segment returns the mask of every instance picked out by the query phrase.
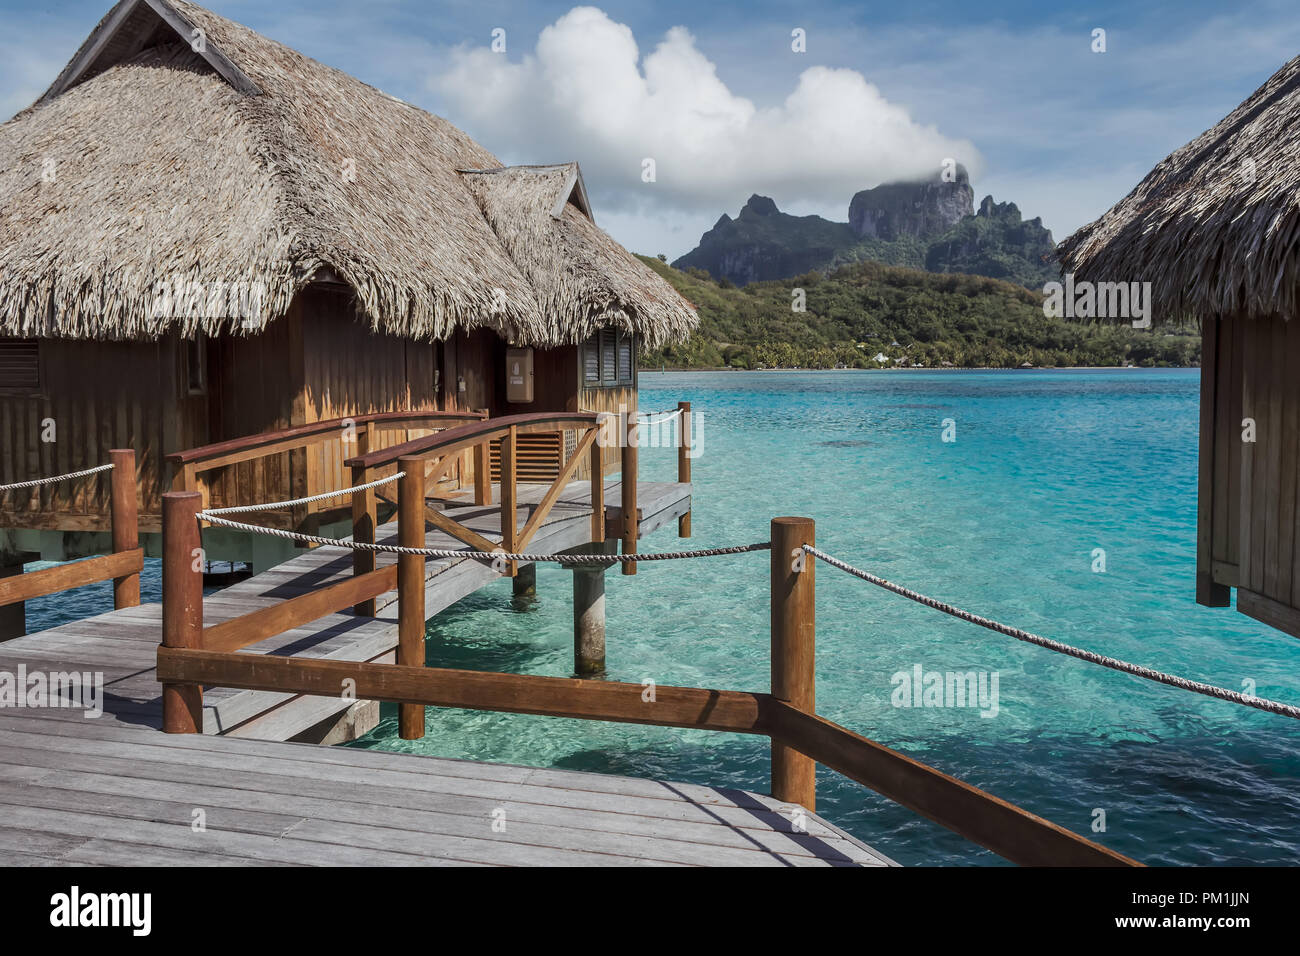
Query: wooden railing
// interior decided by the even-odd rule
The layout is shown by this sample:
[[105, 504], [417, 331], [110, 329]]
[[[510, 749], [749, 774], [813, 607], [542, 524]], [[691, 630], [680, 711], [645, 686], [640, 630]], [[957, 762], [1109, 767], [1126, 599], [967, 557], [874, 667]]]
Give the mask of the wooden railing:
[[[163, 644], [158, 650], [157, 675], [163, 686], [164, 730], [169, 733], [201, 733], [203, 686], [319, 696], [377, 700], [399, 704], [399, 734], [405, 739], [423, 737], [427, 705], [754, 734], [771, 738], [772, 792], [777, 799], [815, 809], [815, 764], [821, 763], [1014, 862], [1033, 865], [1135, 865], [1132, 860], [815, 714], [815, 568], [802, 546], [815, 543], [811, 519], [778, 517], [771, 522], [771, 687], [767, 693], [659, 686], [649, 700], [639, 684], [424, 667], [424, 556], [400, 554], [397, 567], [372, 571], [221, 624], [204, 627], [201, 578], [191, 557], [200, 544], [200, 496], [193, 492], [164, 494]], [[397, 664], [385, 664], [236, 653], [242, 648], [383, 593], [397, 587], [399, 611]], [[399, 544], [423, 547], [426, 517], [421, 457], [403, 456], [396, 461], [404, 474], [398, 488]], [[534, 424], [502, 419], [437, 435], [441, 453], [477, 446], [485, 435], [501, 431], [503, 442]], [[580, 421], [573, 415], [551, 420], [550, 425]], [[359, 462], [361, 468], [377, 463], [382, 456]]]
[[[529, 544], [585, 457], [589, 460], [592, 504], [591, 541], [605, 541], [603, 468], [598, 414], [561, 412], [520, 414], [466, 424], [391, 447], [353, 456], [343, 463], [351, 470], [351, 486], [355, 488], [371, 483], [377, 474], [395, 463], [405, 472], [408, 465], [422, 473], [417, 477], [408, 476], [404, 481], [436, 482], [467, 449], [475, 455], [475, 505], [486, 506], [493, 504], [489, 465], [490, 443], [500, 441], [500, 542], [494, 542], [421, 501], [421, 519], [476, 550], [518, 552]], [[581, 430], [577, 446], [521, 529], [517, 526], [518, 482], [516, 473], [517, 439], [521, 434], [570, 429]], [[372, 487], [353, 493], [353, 541], [374, 544], [377, 525], [377, 493]], [[354, 550], [354, 573], [360, 577], [375, 570], [375, 552]], [[358, 614], [374, 615], [374, 600], [369, 598], [354, 608]], [[516, 563], [506, 562], [505, 575], [516, 576]], [[417, 546], [422, 546], [424, 540], [422, 523]]]
[[114, 605], [116, 609], [139, 606], [140, 602], [140, 573], [143, 568], [143, 551], [138, 544], [138, 511], [135, 454], [133, 449], [110, 450], [110, 481], [111, 553], [0, 579], [0, 606], [6, 606], [109, 579], [114, 580]]
[[[208, 500], [208, 474], [232, 466], [336, 441], [344, 448], [344, 455], [354, 453], [363, 455], [379, 447], [374, 435], [382, 429], [444, 429], [454, 424], [485, 419], [487, 411], [451, 412], [416, 410], [368, 414], [325, 420], [306, 425], [272, 431], [207, 445], [167, 455], [167, 460], [174, 468], [173, 491], [199, 491]], [[304, 513], [298, 512], [293, 523], [300, 523]]]

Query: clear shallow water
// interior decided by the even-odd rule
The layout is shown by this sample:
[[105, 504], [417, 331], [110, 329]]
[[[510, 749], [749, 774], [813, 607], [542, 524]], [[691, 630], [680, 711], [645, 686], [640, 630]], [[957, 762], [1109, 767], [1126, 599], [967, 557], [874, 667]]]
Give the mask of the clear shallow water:
[[[1194, 370], [878, 373], [859, 372], [643, 373], [641, 406], [654, 411], [688, 399], [704, 414], [702, 455], [695, 461], [694, 547], [765, 540], [772, 515], [803, 514], [818, 520], [818, 545], [861, 566], [979, 613], [1090, 649], [1236, 689], [1249, 677], [1259, 695], [1300, 703], [1300, 643], [1232, 611], [1199, 608], [1193, 601], [1198, 373]], [[1295, 864], [1300, 858], [1300, 730], [1294, 722], [1117, 674], [959, 622], [823, 566], [818, 573], [818, 703], [821, 714], [1085, 834], [1097, 808], [1107, 812], [1102, 842], [1151, 864]], [[636, 577], [608, 574], [608, 664], [614, 680], [766, 691], [768, 682], [767, 555], [642, 565]], [[357, 746], [768, 790], [768, 749], [760, 738], [536, 717], [429, 709], [426, 739], [400, 741], [394, 708], [385, 707], [382, 723]], [[572, 673], [570, 573], [543, 566], [536, 601], [518, 610], [503, 579], [429, 622], [428, 661], [436, 665], [561, 676]], [[828, 770], [818, 775], [819, 812], [904, 864], [993, 864], [997, 858]], [[927, 670], [998, 672], [1000, 713], [990, 720], [973, 708], [895, 708], [891, 676], [919, 664]], [[33, 630], [82, 616], [111, 599], [107, 583], [97, 600], [88, 588], [29, 606]], [[675, 479], [675, 453], [645, 448], [640, 459], [647, 479]], [[645, 541], [645, 550], [675, 549], [679, 541], [667, 527]], [[144, 600], [158, 600], [156, 562], [148, 562]], [[957, 442], [940, 441], [944, 418], [956, 420]], [[1106, 573], [1092, 573], [1094, 548], [1106, 549]]]
[[[660, 410], [686, 398], [704, 415], [702, 455], [695, 461], [694, 547], [766, 540], [770, 516], [795, 513], [816, 518], [820, 546], [861, 566], [973, 610], [1081, 646], [1236, 689], [1253, 678], [1258, 695], [1300, 702], [1300, 643], [1232, 611], [1199, 608], [1193, 601], [1198, 374], [1195, 370], [877, 373], [850, 372], [642, 373], [641, 407]], [[966, 625], [825, 567], [818, 570], [818, 706], [822, 714], [1077, 831], [1089, 834], [1095, 808], [1106, 810], [1107, 831], [1096, 839], [1149, 863], [1295, 864], [1300, 858], [1300, 730], [1293, 722], [1121, 675]], [[614, 680], [764, 690], [768, 681], [767, 555], [642, 565], [637, 577], [608, 574], [608, 665]], [[425, 740], [398, 740], [393, 707], [361, 746], [767, 790], [767, 742], [755, 738], [547, 718], [430, 709]], [[429, 623], [430, 664], [562, 676], [571, 674], [571, 586], [568, 573], [549, 566], [539, 569], [537, 602], [516, 610], [507, 580], [479, 592]], [[828, 770], [818, 778], [819, 812], [902, 863], [990, 863], [997, 858]], [[918, 664], [929, 670], [999, 672], [999, 714], [986, 719], [974, 708], [895, 708], [891, 676]], [[640, 456], [647, 479], [675, 478], [675, 455], [668, 449], [645, 449]], [[678, 546], [670, 528], [646, 541], [646, 551]], [[957, 442], [940, 441], [944, 418], [956, 419]], [[1106, 573], [1092, 572], [1094, 548], [1106, 549]]]

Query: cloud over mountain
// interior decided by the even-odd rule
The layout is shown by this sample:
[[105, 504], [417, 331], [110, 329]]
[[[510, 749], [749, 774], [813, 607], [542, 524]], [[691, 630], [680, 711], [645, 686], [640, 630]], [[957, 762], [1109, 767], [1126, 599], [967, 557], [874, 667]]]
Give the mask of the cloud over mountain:
[[[732, 209], [756, 190], [790, 203], [843, 203], [843, 197], [874, 183], [933, 176], [948, 157], [977, 169], [981, 161], [973, 145], [915, 121], [855, 70], [809, 65], [780, 105], [761, 107], [730, 89], [687, 29], [675, 26], [643, 57], [631, 29], [592, 7], [576, 7], [542, 30], [532, 51], [516, 59], [520, 37], [509, 36], [506, 53], [483, 47], [457, 47], [444, 69], [431, 76], [430, 86], [461, 124], [508, 162], [581, 161], [589, 184], [605, 208], [630, 209], [650, 203], [688, 210]], [[654, 159], [656, 182], [642, 182], [644, 159]]]

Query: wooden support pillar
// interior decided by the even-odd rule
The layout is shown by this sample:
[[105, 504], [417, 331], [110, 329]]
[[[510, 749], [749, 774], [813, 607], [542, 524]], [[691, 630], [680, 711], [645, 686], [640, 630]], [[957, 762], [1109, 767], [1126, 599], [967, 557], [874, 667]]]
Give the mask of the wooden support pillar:
[[492, 492], [490, 462], [490, 442], [484, 441], [474, 446], [474, 474], [475, 504], [481, 506], [487, 506], [492, 504]]
[[[500, 467], [501, 529], [501, 548], [508, 553], [516, 552], [517, 532], [517, 483], [516, 479], [517, 445], [517, 430], [512, 425], [505, 436], [501, 440]], [[509, 561], [503, 573], [507, 576], [514, 577], [517, 572], [516, 562]]]
[[[377, 524], [377, 500], [374, 488], [352, 493], [353, 540], [357, 542], [374, 543]], [[375, 570], [376, 554], [369, 551], [353, 550], [352, 555], [354, 575], [359, 576]], [[356, 429], [357, 446], [355, 453], [356, 457], [365, 456], [370, 450], [370, 424]], [[368, 483], [371, 475], [364, 466], [354, 465], [351, 471], [351, 485], [355, 487]], [[377, 610], [374, 598], [354, 605], [354, 614], [373, 618]]]
[[[638, 438], [638, 425], [635, 408], [627, 414], [624, 438], [622, 445], [621, 489], [622, 531], [623, 553], [634, 554], [638, 548], [639, 526], [637, 510]], [[622, 562], [623, 575], [633, 575], [637, 573], [637, 562]]]
[[[0, 607], [0, 643], [25, 635], [25, 602], [17, 601]], [[0, 579], [21, 575], [24, 570], [24, 563], [22, 554], [0, 553]]]
[[[603, 450], [605, 431], [601, 430], [599, 439], [591, 445], [589, 466], [591, 474], [590, 485], [592, 513], [591, 520], [591, 539], [593, 543], [603, 543], [606, 539], [604, 490]], [[604, 423], [598, 421], [597, 428], [604, 429]]]
[[605, 671], [606, 647], [605, 601], [605, 565], [573, 565], [574, 609], [574, 671], [580, 678], [600, 674]]
[[[398, 558], [399, 636], [397, 665], [421, 667], [425, 665], [425, 562], [424, 556], [401, 554]], [[399, 469], [405, 474], [398, 482], [398, 529], [399, 543], [402, 547], [425, 548], [424, 485], [424, 461], [416, 457], [399, 458]], [[425, 733], [425, 707], [420, 704], [399, 704], [399, 735], [401, 739], [421, 739]]]
[[528, 598], [535, 597], [537, 592], [536, 583], [538, 566], [534, 563], [520, 565], [517, 569], [517, 573], [513, 580], [513, 597], [518, 598]]
[[[679, 402], [678, 431], [679, 440], [678, 455], [678, 483], [689, 484], [691, 480], [691, 404], [687, 402]], [[678, 518], [679, 538], [691, 538], [691, 512], [688, 511]]]
[[[203, 625], [203, 556], [198, 516], [204, 498], [199, 492], [170, 492], [163, 495], [162, 507], [163, 561], [162, 645], [169, 648], [201, 649]], [[203, 687], [196, 684], [162, 684], [163, 730], [167, 733], [201, 733], [203, 729], [202, 712]]]
[[[114, 466], [111, 472], [110, 504], [112, 547], [114, 553], [135, 550], [138, 546], [138, 511], [135, 454], [133, 449], [109, 450], [110, 461]], [[140, 575], [138, 571], [114, 579], [114, 609], [140, 606]]]
[[[815, 559], [801, 550], [804, 544], [814, 545], [814, 522], [808, 518], [780, 517], [771, 521], [771, 692], [773, 696], [808, 714], [815, 714]], [[772, 794], [777, 800], [801, 804], [810, 811], [815, 811], [815, 761], [791, 748], [772, 740]]]

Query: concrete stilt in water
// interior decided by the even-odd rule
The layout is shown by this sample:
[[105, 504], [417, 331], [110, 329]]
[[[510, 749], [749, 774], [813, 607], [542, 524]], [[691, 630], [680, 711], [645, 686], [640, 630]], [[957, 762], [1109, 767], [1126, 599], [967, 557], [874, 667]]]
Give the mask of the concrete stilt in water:
[[573, 569], [574, 605], [574, 651], [575, 671], [578, 676], [598, 675], [605, 672], [606, 643], [605, 608], [605, 565], [575, 565]]
[[[575, 673], [581, 677], [600, 675], [605, 671], [606, 644], [605, 607], [605, 573], [610, 564], [574, 564], [562, 565], [573, 573], [574, 629], [574, 651]], [[591, 542], [585, 546], [573, 549], [573, 553], [594, 554], [609, 554], [617, 551], [619, 539]]]
[[517, 574], [513, 581], [513, 597], [518, 598], [534, 598], [537, 592], [536, 587], [537, 568], [536, 564], [519, 565]]

